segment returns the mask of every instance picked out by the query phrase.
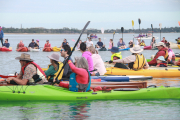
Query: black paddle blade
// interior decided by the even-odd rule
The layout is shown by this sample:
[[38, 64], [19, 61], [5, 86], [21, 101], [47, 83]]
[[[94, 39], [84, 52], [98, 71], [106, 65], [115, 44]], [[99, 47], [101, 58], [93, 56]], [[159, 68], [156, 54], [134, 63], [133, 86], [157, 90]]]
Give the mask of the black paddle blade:
[[141, 19], [139, 17], [138, 21], [140, 25], [141, 23]]
[[123, 34], [124, 31], [124, 27], [121, 27], [121, 31]]
[[82, 30], [79, 37], [74, 46], [71, 52], [66, 60], [59, 73], [56, 78], [56, 81], [58, 81], [58, 78], [64, 68], [70, 57], [75, 49], [75, 48], [77, 45], [82, 35], [86, 29], [90, 22], [91, 21], [88, 21]]
[[151, 24], [151, 28], [153, 29], [153, 24]]

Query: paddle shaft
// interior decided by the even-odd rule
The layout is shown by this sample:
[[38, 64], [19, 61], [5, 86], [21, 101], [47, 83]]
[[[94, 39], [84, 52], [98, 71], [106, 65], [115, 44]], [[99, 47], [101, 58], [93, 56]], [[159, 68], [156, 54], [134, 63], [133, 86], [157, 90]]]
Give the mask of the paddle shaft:
[[67, 62], [71, 56], [72, 54], [75, 49], [75, 48], [77, 45], [81, 37], [83, 32], [84, 32], [88, 25], [89, 25], [90, 21], [88, 21], [82, 30], [79, 37], [74, 46], [67, 59], [66, 59], [64, 64], [61, 69], [56, 78], [57, 81], [58, 79], [58, 78], [65, 66]]

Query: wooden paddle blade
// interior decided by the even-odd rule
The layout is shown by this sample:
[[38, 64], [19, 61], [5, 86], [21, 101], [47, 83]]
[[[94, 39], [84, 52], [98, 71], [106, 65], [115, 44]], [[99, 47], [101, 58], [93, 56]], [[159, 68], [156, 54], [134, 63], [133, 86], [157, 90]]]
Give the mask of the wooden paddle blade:
[[138, 21], [140, 25], [141, 23], [141, 19], [139, 17]]
[[121, 27], [121, 31], [123, 34], [124, 31], [124, 27]]

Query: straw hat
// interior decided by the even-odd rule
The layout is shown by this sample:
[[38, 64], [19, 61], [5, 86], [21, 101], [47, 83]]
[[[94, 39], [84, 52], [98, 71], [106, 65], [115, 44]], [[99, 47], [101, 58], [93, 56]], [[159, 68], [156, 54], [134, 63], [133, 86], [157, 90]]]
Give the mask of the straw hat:
[[54, 60], [58, 62], [62, 62], [59, 60], [59, 54], [58, 53], [54, 53], [49, 56], [47, 56], [48, 58]]
[[160, 43], [156, 44], [156, 46], [164, 46], [165, 48], [165, 44], [162, 42], [158, 42]]
[[133, 53], [139, 53], [143, 51], [143, 49], [140, 49], [142, 48], [138, 45], [136, 45], [132, 48], [130, 48], [130, 51]]
[[29, 61], [33, 61], [35, 60], [31, 59], [29, 54], [23, 53], [22, 53], [20, 57], [16, 57], [15, 59], [20, 60]]

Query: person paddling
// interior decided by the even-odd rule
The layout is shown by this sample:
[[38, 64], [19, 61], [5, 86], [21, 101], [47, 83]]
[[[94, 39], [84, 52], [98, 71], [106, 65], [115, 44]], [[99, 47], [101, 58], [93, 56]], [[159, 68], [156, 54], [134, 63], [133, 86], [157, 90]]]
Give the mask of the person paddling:
[[5, 39], [5, 44], [4, 42], [3, 47], [9, 48], [10, 44], [8, 43], [8, 39]]
[[21, 69], [20, 74], [16, 77], [10, 77], [6, 79], [7, 82], [11, 84], [22, 85], [28, 85], [28, 84], [36, 82], [41, 83], [47, 82], [47, 80], [45, 78], [46, 76], [44, 72], [39, 65], [32, 61], [34, 61], [34, 60], [30, 58], [30, 55], [25, 53], [22, 53], [20, 57], [16, 57], [15, 59], [19, 60], [19, 61], [21, 65]]
[[90, 90], [91, 83], [91, 79], [90, 72], [88, 70], [88, 64], [87, 60], [83, 57], [76, 57], [75, 60], [75, 66], [70, 59], [68, 62], [68, 63], [73, 73], [70, 75], [69, 84], [62, 82], [59, 83], [59, 86], [66, 88], [69, 88], [70, 91], [79, 92], [86, 92]]
[[[45, 71], [46, 77], [49, 82], [53, 82], [53, 79], [57, 77], [57, 76], [60, 71], [60, 67], [61, 69], [63, 64], [59, 59], [59, 54], [58, 53], [54, 53], [49, 56], [46, 56], [50, 59], [50, 63], [52, 64], [48, 65], [48, 69], [49, 70]], [[62, 78], [63, 70], [60, 75], [58, 77], [60, 80]]]
[[139, 45], [135, 45], [132, 49], [131, 47], [130, 50], [132, 53], [133, 54], [125, 58], [121, 59], [113, 60], [114, 63], [121, 63], [125, 64], [123, 63], [127, 64], [128, 62], [128, 67], [131, 69], [136, 70], [143, 69], [141, 68], [147, 69], [149, 66], [147, 62], [146, 61], [145, 57], [141, 54], [140, 53], [144, 50], [142, 49], [141, 49]]
[[17, 46], [16, 50], [18, 50], [20, 48], [24, 47], [23, 41], [21, 40], [20, 39], [20, 43], [17, 44]]

